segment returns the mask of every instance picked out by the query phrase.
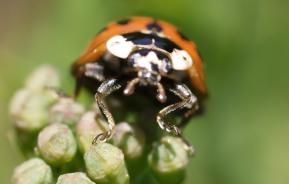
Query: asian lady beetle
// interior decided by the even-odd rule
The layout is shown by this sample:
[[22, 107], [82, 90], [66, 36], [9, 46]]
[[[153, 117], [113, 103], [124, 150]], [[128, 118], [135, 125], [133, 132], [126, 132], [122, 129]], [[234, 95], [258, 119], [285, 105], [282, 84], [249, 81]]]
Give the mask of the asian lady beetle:
[[[112, 115], [104, 103], [104, 98], [109, 95], [114, 91], [123, 88], [123, 95], [130, 95], [134, 93], [136, 87], [143, 87], [154, 90], [157, 100], [162, 103], [168, 102], [167, 93], [171, 92], [180, 99], [180, 101], [167, 106], [158, 112], [156, 120], [160, 128], [176, 135], [181, 135], [180, 129], [175, 125], [166, 121], [166, 116], [173, 111], [188, 109], [182, 113], [185, 120], [197, 111], [201, 97], [206, 95], [207, 91], [204, 77], [202, 61], [195, 44], [180, 33], [176, 27], [164, 21], [154, 19], [150, 17], [133, 17], [128, 19], [108, 24], [92, 41], [86, 50], [72, 66], [72, 72], [77, 81], [76, 90], [76, 95], [82, 86], [86, 86], [90, 87], [98, 86], [95, 97], [101, 111], [108, 122], [109, 126], [109, 131], [96, 136], [95, 141], [105, 141], [111, 137], [115, 124]], [[196, 95], [193, 94], [190, 89], [194, 91]]]

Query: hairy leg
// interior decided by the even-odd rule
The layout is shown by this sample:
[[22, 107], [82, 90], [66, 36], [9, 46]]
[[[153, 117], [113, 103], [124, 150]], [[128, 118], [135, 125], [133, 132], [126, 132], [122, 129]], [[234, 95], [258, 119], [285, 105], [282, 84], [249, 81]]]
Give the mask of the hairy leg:
[[112, 135], [114, 130], [115, 124], [113, 117], [111, 113], [106, 105], [104, 101], [105, 97], [106, 97], [112, 93], [112, 92], [121, 88], [121, 85], [117, 83], [117, 80], [115, 79], [110, 79], [103, 81], [103, 82], [99, 87], [95, 95], [95, 98], [101, 112], [104, 116], [106, 118], [108, 125], [108, 131], [103, 133], [99, 134], [94, 138], [93, 143], [94, 144], [98, 142], [104, 142], [111, 138]]
[[160, 111], [159, 112], [157, 116], [157, 122], [161, 129], [165, 130], [166, 132], [171, 133], [182, 138], [185, 142], [187, 146], [188, 151], [192, 152], [192, 148], [190, 144], [182, 137], [181, 130], [175, 125], [165, 120], [168, 114], [174, 111], [186, 108], [190, 110], [197, 107], [197, 100], [196, 96], [194, 96], [190, 90], [186, 85], [182, 84], [177, 84], [172, 88], [169, 90], [174, 93], [176, 95], [181, 99], [181, 101], [168, 106], [164, 108]]

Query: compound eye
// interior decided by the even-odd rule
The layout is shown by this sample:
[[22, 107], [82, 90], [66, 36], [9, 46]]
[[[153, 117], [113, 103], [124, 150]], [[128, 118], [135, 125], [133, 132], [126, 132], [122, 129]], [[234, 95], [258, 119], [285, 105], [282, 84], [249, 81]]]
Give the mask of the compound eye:
[[192, 66], [193, 62], [191, 57], [190, 56], [186, 51], [182, 50], [174, 49], [172, 53], [171, 52], [172, 64], [173, 69], [178, 70], [185, 70]]
[[134, 46], [133, 42], [125, 40], [127, 39], [120, 35], [118, 35], [111, 38], [107, 41], [106, 46], [108, 51], [115, 56], [120, 57], [118, 58], [126, 59], [129, 55], [133, 49], [134, 47]]

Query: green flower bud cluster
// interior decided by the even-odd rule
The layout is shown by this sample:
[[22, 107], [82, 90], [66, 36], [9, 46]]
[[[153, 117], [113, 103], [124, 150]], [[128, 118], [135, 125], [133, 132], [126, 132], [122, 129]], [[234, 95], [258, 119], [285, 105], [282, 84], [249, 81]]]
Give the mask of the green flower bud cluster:
[[42, 66], [31, 74], [26, 81], [24, 87], [18, 91], [17, 91], [11, 101], [10, 108], [10, 114], [13, 120], [14, 125], [17, 129], [21, 131], [33, 133], [38, 131], [48, 124], [49, 114], [47, 110], [51, 105], [57, 101], [57, 97], [53, 91], [47, 89], [52, 88], [60, 88], [60, 80], [58, 75], [54, 68], [50, 66]]
[[117, 123], [114, 130], [114, 134], [109, 142], [92, 144], [94, 137], [99, 134], [107, 131], [108, 126], [95, 103], [91, 104], [91, 107], [86, 107], [72, 98], [64, 95], [58, 91], [60, 88], [60, 76], [52, 66], [42, 66], [34, 71], [28, 78], [23, 88], [18, 91], [11, 100], [10, 110], [10, 114], [15, 130], [16, 139], [27, 160], [15, 168], [11, 181], [12, 184], [50, 184], [54, 183], [61, 184], [117, 184], [140, 183], [181, 183], [185, 176], [185, 170], [190, 159], [185, 144], [181, 138], [169, 136], [164, 136], [157, 140], [149, 142], [150, 135], [146, 135], [142, 129], [138, 127], [138, 123], [130, 124], [126, 122]]

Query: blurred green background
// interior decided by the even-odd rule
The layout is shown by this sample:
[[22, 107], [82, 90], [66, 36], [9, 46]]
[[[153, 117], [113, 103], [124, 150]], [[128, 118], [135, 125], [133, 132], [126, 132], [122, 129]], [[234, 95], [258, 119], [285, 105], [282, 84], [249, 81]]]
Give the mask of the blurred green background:
[[193, 143], [197, 150], [197, 156], [190, 161], [186, 183], [214, 184], [289, 184], [289, 100], [288, 96], [289, 84], [289, 1], [283, 0], [167, 0], [88, 0], [84, 1], [70, 0], [57, 1], [17, 0], [10, 1], [0, 0], [0, 147], [0, 173], [1, 183], [9, 183], [10, 178], [13, 168], [23, 160], [16, 146], [11, 143], [11, 124], [7, 111], [9, 100], [15, 91], [22, 86], [25, 76], [36, 67], [44, 63], [48, 63], [58, 67], [65, 82], [63, 88], [67, 91], [72, 91], [74, 84], [69, 73], [69, 65], [82, 51], [90, 39], [109, 21], [133, 15], [147, 15], [167, 20], [178, 26], [182, 31], [196, 42], [205, 62], [206, 76], [211, 96], [207, 102], [207, 113], [202, 117], [192, 120], [185, 132], [186, 136]]

